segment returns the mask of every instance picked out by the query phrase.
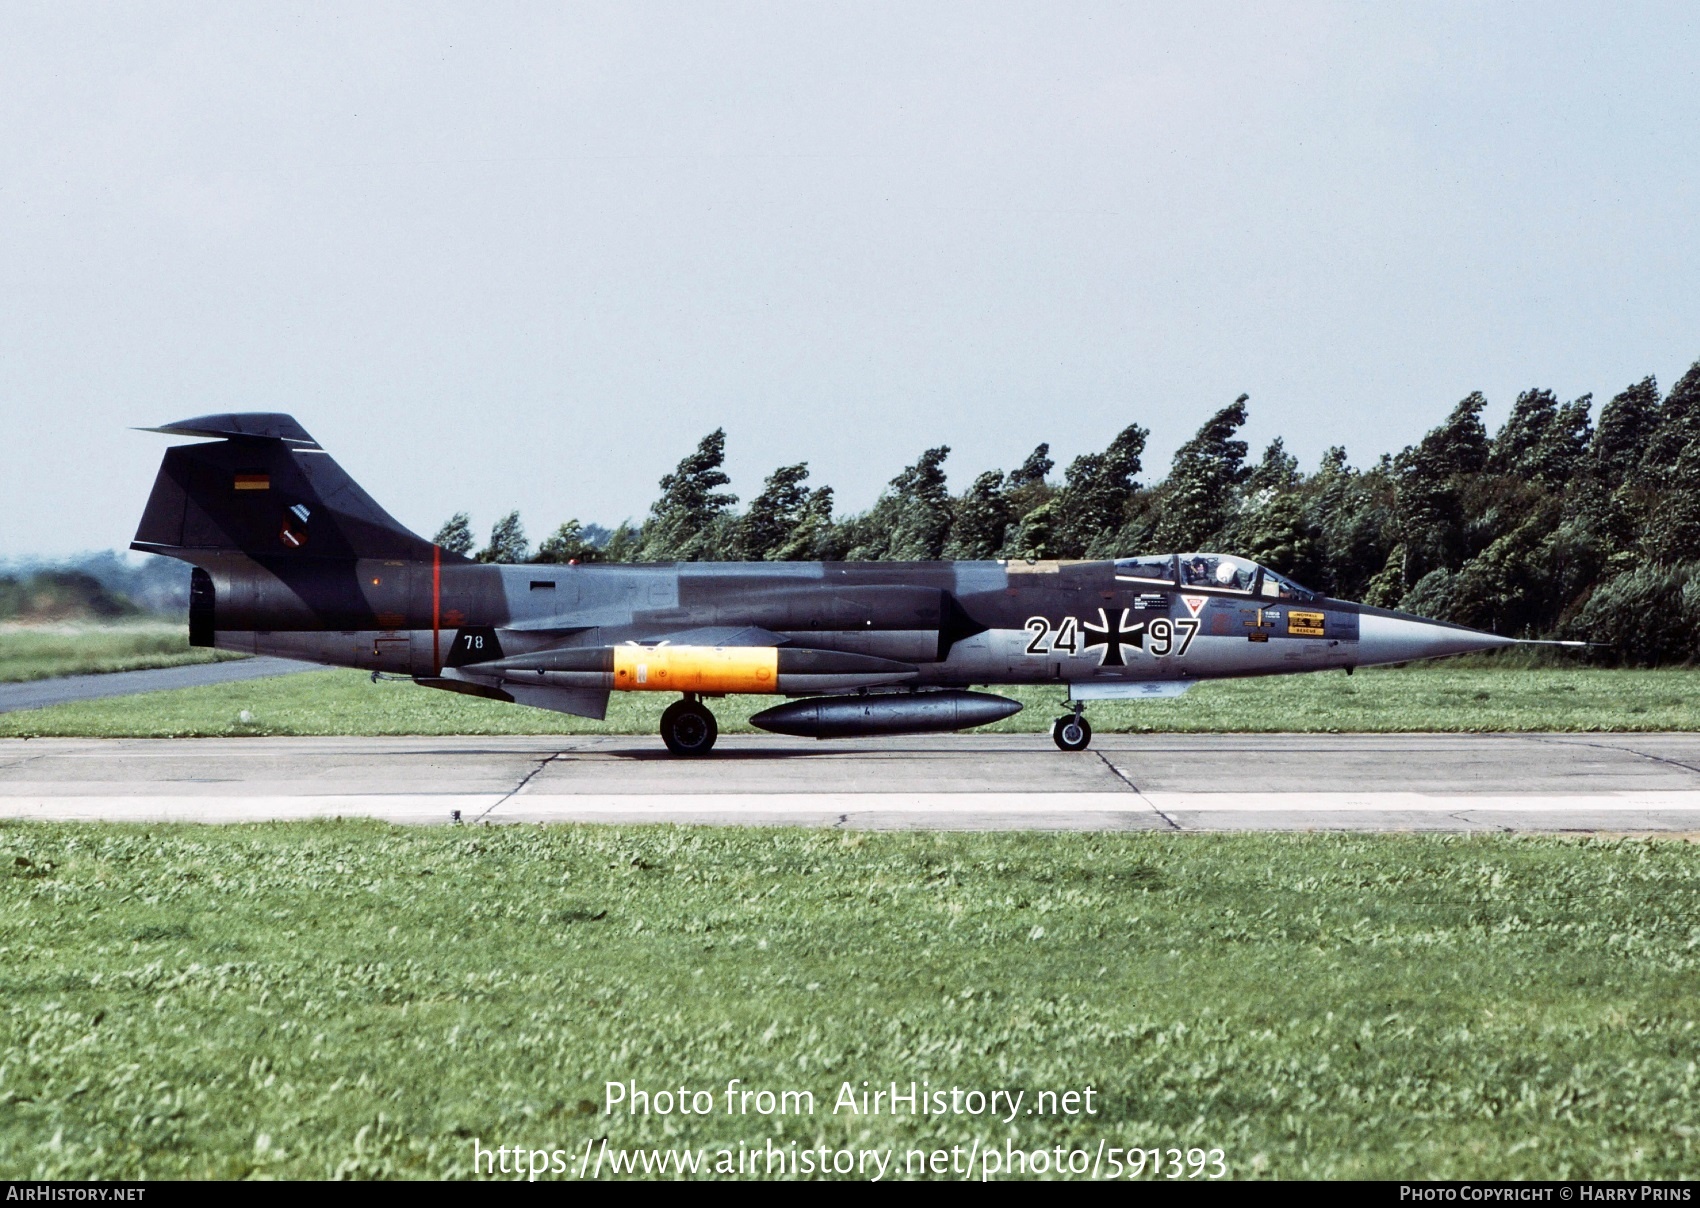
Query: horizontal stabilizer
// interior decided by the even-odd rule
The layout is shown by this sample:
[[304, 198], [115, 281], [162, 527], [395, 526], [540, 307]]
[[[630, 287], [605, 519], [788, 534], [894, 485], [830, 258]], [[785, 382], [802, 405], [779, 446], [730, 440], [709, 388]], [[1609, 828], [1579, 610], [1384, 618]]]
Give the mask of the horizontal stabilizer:
[[318, 449], [319, 445], [290, 415], [278, 413], [241, 413], [202, 416], [151, 428], [141, 428], [136, 430], [183, 436], [217, 438], [277, 439], [298, 447]]
[[1166, 681], [1120, 682], [1077, 682], [1069, 684], [1069, 699], [1082, 701], [1101, 700], [1159, 699], [1178, 698], [1191, 688], [1196, 680], [1168, 680]]

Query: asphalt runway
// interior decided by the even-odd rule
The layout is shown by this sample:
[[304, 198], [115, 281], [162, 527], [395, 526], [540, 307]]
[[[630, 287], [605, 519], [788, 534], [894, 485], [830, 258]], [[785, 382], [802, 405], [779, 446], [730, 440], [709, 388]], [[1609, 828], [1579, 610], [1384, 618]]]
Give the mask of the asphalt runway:
[[726, 737], [707, 760], [672, 759], [655, 737], [270, 738], [175, 740], [0, 739], [0, 819], [226, 822], [357, 816], [410, 824], [465, 823], [611, 822], [794, 825], [875, 829], [1294, 830], [1700, 833], [1700, 733], [1624, 735], [1100, 735], [1087, 753], [1059, 753], [1045, 736], [972, 734], [825, 742], [769, 736]]
[[63, 677], [0, 685], [0, 713], [40, 708], [71, 702], [254, 679], [323, 669], [313, 664], [270, 656], [145, 670]]

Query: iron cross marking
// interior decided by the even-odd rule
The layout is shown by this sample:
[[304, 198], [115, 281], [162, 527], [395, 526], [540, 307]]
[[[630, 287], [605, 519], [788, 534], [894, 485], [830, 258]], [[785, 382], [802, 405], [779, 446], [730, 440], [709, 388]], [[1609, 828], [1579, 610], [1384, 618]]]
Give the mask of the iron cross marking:
[[1097, 647], [1105, 647], [1100, 666], [1125, 666], [1121, 648], [1124, 644], [1140, 648], [1148, 622], [1142, 620], [1128, 626], [1128, 608], [1121, 609], [1118, 621], [1110, 622], [1104, 609], [1099, 608], [1099, 623], [1083, 622], [1081, 628], [1087, 634], [1098, 635], [1085, 638], [1082, 643], [1084, 651]]

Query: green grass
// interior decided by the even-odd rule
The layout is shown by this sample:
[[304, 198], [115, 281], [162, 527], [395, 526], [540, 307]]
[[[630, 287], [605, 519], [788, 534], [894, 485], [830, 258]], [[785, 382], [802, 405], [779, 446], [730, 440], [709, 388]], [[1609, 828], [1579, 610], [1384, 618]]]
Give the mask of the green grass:
[[[592, 1137], [623, 1145], [948, 1145], [1219, 1146], [1239, 1176], [1681, 1178], [1700, 1176], [1700, 1043], [1693, 990], [1700, 975], [1700, 848], [1679, 842], [1449, 837], [946, 834], [666, 828], [387, 828], [365, 822], [215, 828], [13, 824], [0, 828], [0, 1178], [466, 1175], [474, 1143], [578, 1150]], [[1094, 1089], [1099, 1116], [1019, 1120], [832, 1115], [839, 1085], [914, 1081], [986, 1090]], [[600, 1111], [607, 1080], [720, 1091], [734, 1077], [752, 1088], [812, 1090], [813, 1117], [610, 1117]]]
[[188, 645], [185, 626], [177, 622], [143, 621], [120, 624], [82, 624], [0, 625], [0, 682], [19, 682], [60, 676], [146, 669], [225, 660], [242, 656]]
[[[1202, 683], [1178, 701], [1093, 703], [1087, 713], [1097, 732], [1287, 732], [1700, 730], [1700, 669], [1620, 670], [1562, 667], [1432, 664], [1397, 668]], [[0, 715], [0, 736], [129, 736], [654, 733], [660, 712], [673, 698], [664, 694], [614, 694], [604, 723], [393, 682], [372, 683], [359, 672], [333, 671], [78, 703]], [[1024, 712], [986, 729], [993, 732], [1044, 732], [1059, 711], [1060, 689], [992, 689], [1024, 700]], [[723, 733], [751, 732], [746, 719], [775, 700], [747, 695], [711, 702]]]

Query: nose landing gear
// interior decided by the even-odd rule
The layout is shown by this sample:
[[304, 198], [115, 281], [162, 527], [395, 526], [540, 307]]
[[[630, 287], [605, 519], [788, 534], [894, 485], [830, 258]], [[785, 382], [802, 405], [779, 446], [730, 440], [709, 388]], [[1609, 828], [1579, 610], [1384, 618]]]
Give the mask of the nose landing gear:
[[698, 756], [707, 754], [715, 744], [718, 732], [717, 724], [712, 713], [694, 697], [687, 697], [672, 704], [664, 711], [660, 720], [660, 734], [669, 751], [676, 755]]
[[1052, 724], [1051, 735], [1058, 748], [1065, 751], [1083, 751], [1090, 745], [1092, 733], [1090, 725], [1083, 714], [1083, 704], [1075, 700], [1072, 704], [1073, 711], [1071, 715], [1057, 718]]

